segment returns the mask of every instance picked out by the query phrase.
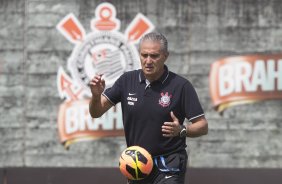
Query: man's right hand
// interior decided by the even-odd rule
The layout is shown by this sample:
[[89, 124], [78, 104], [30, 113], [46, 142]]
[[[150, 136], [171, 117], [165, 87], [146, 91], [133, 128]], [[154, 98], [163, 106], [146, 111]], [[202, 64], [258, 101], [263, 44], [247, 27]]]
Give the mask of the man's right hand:
[[89, 104], [89, 111], [92, 117], [92, 118], [96, 118], [100, 117], [109, 109], [114, 105], [107, 99], [107, 98], [102, 95], [101, 95], [105, 89], [105, 82], [103, 78], [102, 80], [102, 75], [95, 75], [89, 83], [90, 89], [91, 89], [92, 97]]
[[95, 97], [101, 98], [100, 97], [105, 88], [105, 82], [103, 78], [102, 80], [102, 75], [95, 75], [91, 80], [89, 83], [89, 84], [91, 91], [92, 95], [95, 99]]

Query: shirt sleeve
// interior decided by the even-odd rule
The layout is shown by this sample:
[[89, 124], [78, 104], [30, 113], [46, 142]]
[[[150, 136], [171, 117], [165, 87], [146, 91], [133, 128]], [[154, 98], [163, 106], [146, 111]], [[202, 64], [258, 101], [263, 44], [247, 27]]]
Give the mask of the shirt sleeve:
[[190, 121], [194, 121], [192, 120], [201, 116], [204, 116], [204, 112], [201, 105], [197, 94], [194, 88], [190, 82], [188, 80], [188, 82], [184, 84], [182, 94], [182, 107], [183, 107], [186, 118]]
[[115, 83], [114, 83], [112, 87], [108, 88], [104, 91], [102, 95], [106, 97], [113, 105], [115, 105], [121, 101], [122, 91], [122, 82], [124, 77], [124, 73], [120, 78], [117, 79]]

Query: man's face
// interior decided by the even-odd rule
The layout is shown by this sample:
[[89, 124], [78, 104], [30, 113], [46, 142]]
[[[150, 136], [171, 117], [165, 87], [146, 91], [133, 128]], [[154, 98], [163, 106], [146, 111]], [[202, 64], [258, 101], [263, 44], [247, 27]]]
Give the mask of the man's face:
[[164, 64], [167, 58], [168, 54], [168, 53], [161, 51], [161, 45], [159, 42], [155, 42], [148, 40], [147, 41], [143, 41], [140, 46], [140, 57], [142, 69], [146, 78], [150, 81], [153, 81], [158, 79], [163, 74], [164, 70]]

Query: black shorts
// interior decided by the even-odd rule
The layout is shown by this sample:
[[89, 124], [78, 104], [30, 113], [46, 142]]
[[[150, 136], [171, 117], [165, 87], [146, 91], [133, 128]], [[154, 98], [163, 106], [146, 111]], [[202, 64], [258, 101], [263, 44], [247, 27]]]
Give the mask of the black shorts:
[[164, 156], [153, 157], [154, 165], [152, 171], [149, 176], [142, 180], [128, 180], [128, 184], [184, 184], [185, 182], [185, 177], [187, 162], [188, 158], [186, 150], [182, 150], [184, 151], [174, 153]]

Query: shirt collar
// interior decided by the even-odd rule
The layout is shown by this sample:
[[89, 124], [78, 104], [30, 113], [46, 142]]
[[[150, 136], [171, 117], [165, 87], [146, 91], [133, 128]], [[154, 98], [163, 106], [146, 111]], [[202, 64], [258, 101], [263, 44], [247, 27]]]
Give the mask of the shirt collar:
[[[167, 66], [165, 64], [164, 67], [165, 71], [164, 72], [160, 78], [155, 81], [157, 81], [161, 82], [163, 84], [167, 79], [169, 75], [169, 71]], [[139, 81], [140, 83], [144, 82], [145, 84], [146, 80], [146, 79], [142, 70], [140, 70], [139, 77]]]

